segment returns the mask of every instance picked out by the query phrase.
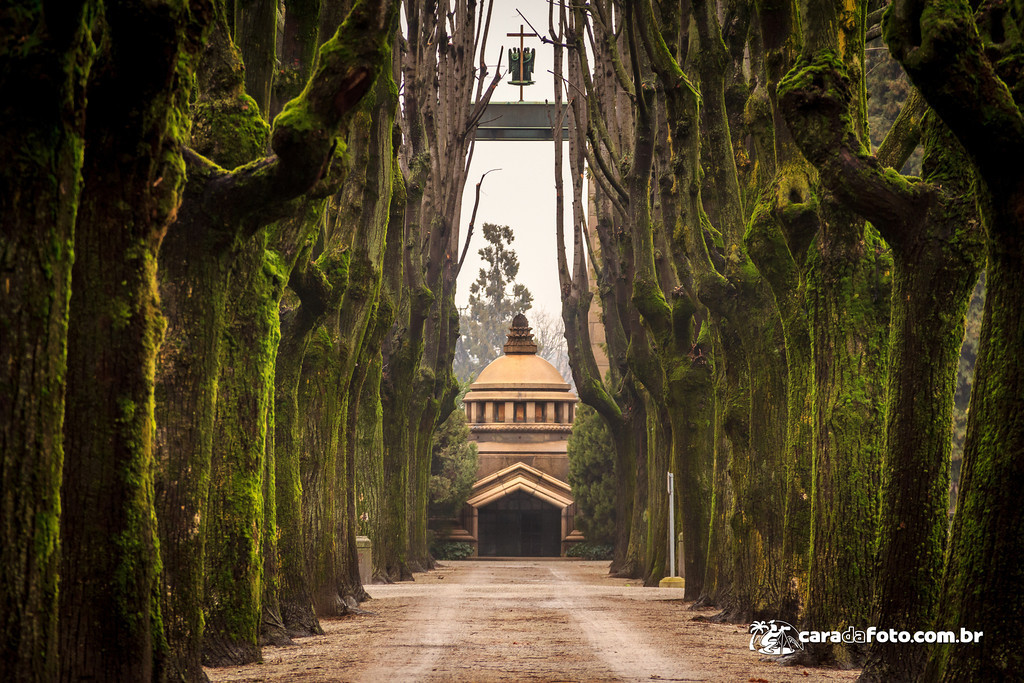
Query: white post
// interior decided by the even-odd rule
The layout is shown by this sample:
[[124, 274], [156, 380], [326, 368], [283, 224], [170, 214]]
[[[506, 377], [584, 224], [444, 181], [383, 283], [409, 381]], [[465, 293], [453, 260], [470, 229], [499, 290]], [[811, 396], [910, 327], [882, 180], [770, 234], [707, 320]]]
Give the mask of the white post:
[[674, 496], [673, 473], [669, 472], [667, 476], [667, 482], [669, 498], [669, 527], [668, 538], [670, 553], [670, 559], [668, 576], [672, 577], [676, 576], [675, 567], [676, 567], [675, 558], [675, 545], [674, 541], [675, 537], [674, 526]]

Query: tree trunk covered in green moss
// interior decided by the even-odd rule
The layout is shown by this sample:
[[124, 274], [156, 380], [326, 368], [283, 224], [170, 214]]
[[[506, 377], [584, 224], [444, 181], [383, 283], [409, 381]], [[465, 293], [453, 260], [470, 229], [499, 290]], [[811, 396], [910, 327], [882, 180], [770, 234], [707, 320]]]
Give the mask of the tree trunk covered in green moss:
[[280, 307], [281, 337], [275, 369], [275, 415], [274, 436], [279, 568], [279, 600], [283, 624], [290, 635], [304, 636], [322, 633], [313, 605], [306, 565], [302, 500], [300, 416], [298, 395], [302, 364], [312, 332], [325, 312], [327, 292], [320, 293], [314, 285], [322, 283], [317, 277], [320, 271], [303, 267], [293, 272], [288, 285], [299, 294], [300, 304], [286, 295]]
[[[280, 558], [278, 542], [276, 467], [276, 415], [275, 408], [276, 398], [273, 392], [267, 410], [267, 431], [265, 442], [264, 474], [263, 479], [264, 529], [262, 566], [263, 572], [263, 582], [261, 598], [261, 613], [258, 643], [262, 646], [268, 645], [283, 646], [291, 644], [291, 639], [287, 632], [281, 612], [280, 599]], [[280, 341], [280, 318], [275, 314], [277, 336]], [[274, 366], [276, 371], [276, 360], [279, 347], [275, 346], [274, 353]], [[272, 390], [276, 390], [276, 378]]]
[[62, 532], [63, 537], [60, 645], [60, 674], [63, 679], [98, 678], [124, 680], [160, 678], [166, 648], [159, 602], [159, 558], [153, 482], [154, 371], [164, 323], [159, 311], [156, 274], [159, 244], [179, 205], [185, 177], [180, 147], [186, 140], [187, 101], [199, 36], [189, 34], [188, 19], [201, 26], [206, 17], [190, 16], [184, 4], [167, 5], [147, 16], [157, 23], [144, 42], [137, 41], [137, 8], [111, 7], [105, 11], [105, 45], [89, 87], [90, 104], [86, 136], [85, 186], [79, 211], [68, 345], [69, 360]]
[[[924, 182], [911, 181], [884, 169], [857, 140], [849, 124], [829, 114], [848, 110], [851, 86], [846, 70], [838, 63], [821, 60], [808, 67], [815, 75], [798, 90], [803, 100], [795, 109], [787, 108], [797, 93], [786, 92], [787, 113], [800, 120], [794, 127], [805, 155], [820, 168], [822, 181], [845, 204], [873, 222], [891, 247], [895, 259], [885, 436], [886, 449], [882, 480], [878, 570], [873, 621], [880, 628], [916, 630], [933, 624], [947, 525], [952, 399], [967, 304], [981, 263], [981, 229], [973, 208], [972, 173], [965, 155], [940, 121], [930, 114], [925, 126]], [[863, 680], [915, 681], [927, 659], [927, 650], [907, 651], [897, 643], [874, 644]], [[833, 133], [804, 136], [807, 127]]]
[[[411, 453], [408, 424], [402, 417], [403, 407], [409, 404], [412, 382], [412, 366], [420, 338], [410, 339], [406, 334], [394, 335], [394, 329], [385, 339], [382, 348], [384, 366], [381, 387], [381, 398], [383, 409], [383, 466], [384, 506], [381, 512], [381, 537], [374, 549], [375, 555], [379, 552], [381, 577], [388, 581], [408, 580], [412, 578], [407, 561], [408, 534], [407, 493]], [[396, 325], [407, 319], [409, 303], [403, 303], [396, 318]], [[401, 327], [401, 331], [406, 332], [409, 328]], [[406, 239], [406, 248], [411, 247]]]
[[375, 579], [393, 580], [399, 554], [399, 539], [390, 535], [396, 531], [395, 520], [402, 519], [386, 508], [394, 501], [390, 495], [398, 486], [395, 481], [401, 471], [393, 459], [389, 462], [388, 442], [384, 432], [388, 428], [383, 416], [388, 414], [384, 393], [391, 389], [385, 382], [384, 360], [390, 356], [383, 346], [391, 342], [390, 331], [397, 315], [403, 293], [405, 253], [408, 246], [404, 238], [405, 234], [406, 189], [402, 171], [397, 164], [393, 170], [394, 174], [385, 253], [384, 271], [371, 338], [380, 352], [379, 361], [374, 359], [374, 365], [380, 364], [380, 378], [376, 380], [377, 410], [381, 413], [377, 424], [373, 427], [372, 448], [377, 449], [371, 456], [374, 463], [379, 463], [380, 471], [372, 475], [366, 486], [372, 509], [376, 514], [369, 519], [373, 549], [373, 572]]
[[[814, 431], [812, 476], [810, 556], [806, 619], [808, 627], [843, 631], [851, 624], [863, 628], [869, 623], [874, 578], [873, 563], [876, 548], [883, 406], [889, 288], [882, 277], [891, 267], [891, 261], [883, 254], [885, 247], [873, 230], [864, 230], [862, 221], [839, 209], [824, 208], [822, 233], [812, 249], [808, 288], [812, 334]], [[839, 664], [855, 663], [864, 652], [846, 652], [839, 646], [832, 653]]]
[[245, 90], [258, 104], [261, 115], [266, 119], [270, 118], [270, 105], [276, 60], [277, 34], [279, 0], [236, 0], [234, 10], [233, 33], [234, 42], [238, 47], [245, 67]]
[[[883, 470], [878, 582], [876, 588], [874, 621], [879, 627], [909, 630], [933, 624], [938, 603], [948, 521], [950, 441], [954, 393], [967, 308], [983, 260], [982, 231], [974, 205], [972, 168], [958, 143], [933, 113], [925, 122], [923, 180], [941, 188], [942, 196], [925, 215], [926, 224], [904, 235], [891, 235], [883, 221], [873, 219], [893, 249], [895, 266], [892, 305], [893, 330], [890, 347], [886, 433], [886, 459]], [[927, 652], [906, 652], [896, 644], [875, 644], [862, 679], [884, 681], [914, 681], [927, 660]]]
[[[335, 344], [338, 340], [337, 310], [329, 313], [319, 327], [313, 331], [310, 343], [303, 358], [299, 389], [300, 466], [302, 489], [303, 534], [307, 569], [314, 606], [318, 617], [336, 617], [344, 611], [336, 582], [335, 570], [340, 560], [340, 539], [337, 534], [337, 521], [343, 497], [339, 475], [339, 455], [340, 423], [344, 408], [343, 401], [347, 387], [342, 386], [338, 373]], [[345, 253], [345, 272], [336, 278], [328, 276], [333, 287], [347, 287], [348, 253]]]
[[0, 58], [6, 66], [0, 80], [0, 116], [5, 121], [0, 137], [0, 149], [6, 162], [0, 172], [0, 332], [0, 403], [0, 564], [3, 568], [0, 595], [0, 679], [46, 682], [57, 674], [57, 631], [61, 468], [64, 455], [62, 436], [68, 326], [76, 216], [82, 184], [86, 86], [96, 49], [90, 37], [99, 3], [75, 2], [62, 7], [4, 8], [0, 12], [6, 35], [0, 42]]
[[[887, 354], [891, 260], [879, 236], [834, 195], [823, 195], [820, 208], [821, 228], [809, 250], [806, 281], [813, 363], [813, 430], [810, 557], [805, 622], [809, 628], [845, 630], [850, 625], [863, 628], [869, 623], [875, 576], [874, 568], [882, 449], [884, 378]], [[779, 85], [780, 107], [804, 156], [820, 167], [822, 139], [834, 131], [817, 128], [800, 117], [800, 110], [812, 97], [820, 58], [850, 73], [840, 113], [848, 136], [854, 141], [866, 139], [866, 101], [863, 78], [863, 35], [864, 3], [848, 9], [832, 2], [802, 7], [804, 46], [800, 59]], [[817, 648], [814, 656], [844, 664], [858, 663], [866, 652], [858, 646], [839, 645]], [[836, 191], [827, 176], [822, 177], [824, 189]]]
[[266, 442], [271, 425], [268, 414], [274, 387], [273, 371], [280, 336], [277, 307], [286, 274], [279, 271], [273, 252], [266, 251], [266, 236], [261, 236], [240, 252], [233, 265], [228, 289], [231, 304], [222, 346], [209, 500], [205, 595], [204, 663], [219, 666], [260, 661], [258, 638], [262, 613], [264, 548], [266, 539], [277, 532], [265, 519]]
[[[267, 425], [267, 411], [273, 387], [272, 368], [278, 340], [276, 302], [283, 287], [283, 274], [274, 273], [272, 264], [264, 263], [267, 237], [262, 230], [254, 238], [231, 247], [230, 270], [222, 284], [228, 289], [227, 308], [219, 350], [216, 403], [214, 407], [206, 538], [203, 655], [204, 664], [216, 666], [259, 661], [258, 635], [261, 613], [264, 523], [264, 460]], [[200, 68], [200, 98], [196, 106], [192, 147], [226, 168], [233, 168], [263, 156], [268, 130], [254, 101], [243, 93], [242, 65], [221, 17], [213, 31]]]
[[[1024, 344], [1021, 291], [1022, 269], [1021, 172], [1006, 160], [1019, 157], [1024, 141], [1024, 118], [1020, 109], [1024, 96], [1018, 67], [1024, 47], [1017, 28], [1024, 19], [1019, 6], [982, 2], [975, 17], [967, 2], [940, 2], [909, 3], [897, 1], [885, 17], [885, 37], [895, 55], [928, 103], [958, 139], [975, 166], [979, 180], [978, 205], [987, 236], [986, 300], [955, 516], [950, 535], [935, 628], [956, 630], [963, 628], [985, 632], [978, 645], [939, 645], [932, 653], [925, 679], [949, 681], [1002, 680], [1016, 677], [1024, 664], [1017, 625], [1024, 610], [1024, 573], [1020, 559], [1024, 544], [1019, 530], [1024, 523], [1018, 497], [1024, 482], [1024, 431], [1020, 427], [1020, 405], [1024, 387], [1020, 349]], [[946, 249], [956, 250], [955, 236], [944, 235]]]
[[[200, 678], [206, 508], [210, 473], [219, 346], [224, 326], [224, 306], [229, 265], [225, 245], [213, 234], [207, 233], [184, 211], [165, 241], [160, 254], [160, 295], [168, 326], [160, 356], [156, 382], [157, 456], [157, 506], [164, 574], [163, 609], [172, 654], [168, 674], [175, 679], [196, 680]], [[186, 203], [196, 178], [193, 174], [186, 189]]]

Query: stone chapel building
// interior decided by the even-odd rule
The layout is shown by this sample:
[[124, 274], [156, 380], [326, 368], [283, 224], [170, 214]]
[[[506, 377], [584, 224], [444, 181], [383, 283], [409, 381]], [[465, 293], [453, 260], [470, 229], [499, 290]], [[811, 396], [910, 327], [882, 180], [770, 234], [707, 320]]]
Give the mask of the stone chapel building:
[[464, 398], [467, 422], [480, 455], [477, 477], [456, 529], [449, 535], [450, 540], [472, 542], [478, 556], [563, 556], [571, 545], [584, 539], [574, 527], [575, 506], [568, 481], [567, 443], [578, 399], [560, 373], [549, 362], [536, 355], [537, 348], [526, 317], [520, 313], [513, 318], [503, 355], [489, 364], [479, 375]]

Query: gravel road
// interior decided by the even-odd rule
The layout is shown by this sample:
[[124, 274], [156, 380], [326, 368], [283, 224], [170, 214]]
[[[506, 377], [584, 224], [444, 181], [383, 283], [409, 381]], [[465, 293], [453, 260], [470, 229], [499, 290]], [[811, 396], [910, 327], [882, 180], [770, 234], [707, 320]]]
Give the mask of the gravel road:
[[859, 671], [781, 667], [749, 650], [747, 625], [723, 625], [692, 621], [697, 615], [710, 616], [714, 611], [688, 611], [681, 589], [642, 588], [637, 582], [607, 577], [607, 563], [556, 559], [528, 560], [447, 562], [437, 570], [416, 575], [416, 582], [368, 586], [373, 599], [360, 606], [371, 613], [323, 622], [326, 636], [298, 639], [293, 647], [264, 647], [264, 663], [236, 668], [206, 669], [212, 681], [341, 681], [352, 682], [459, 681], [486, 683], [494, 681], [592, 682], [633, 681], [737, 681], [759, 683], [794, 681], [854, 681]]

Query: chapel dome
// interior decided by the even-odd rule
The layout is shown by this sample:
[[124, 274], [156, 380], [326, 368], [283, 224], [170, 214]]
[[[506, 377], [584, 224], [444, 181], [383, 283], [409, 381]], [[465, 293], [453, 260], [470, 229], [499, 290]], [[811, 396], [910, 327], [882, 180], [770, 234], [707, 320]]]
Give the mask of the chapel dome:
[[540, 390], [568, 391], [570, 386], [554, 366], [546, 360], [536, 355], [537, 346], [533, 339], [527, 318], [520, 312], [513, 319], [504, 349], [505, 355], [499, 357], [487, 365], [470, 387], [470, 391], [517, 390], [535, 391]]
[[549, 390], [567, 391], [570, 387], [555, 367], [546, 360], [536, 355], [515, 354], [502, 356], [491, 362], [480, 374], [470, 389], [474, 391], [504, 389]]

